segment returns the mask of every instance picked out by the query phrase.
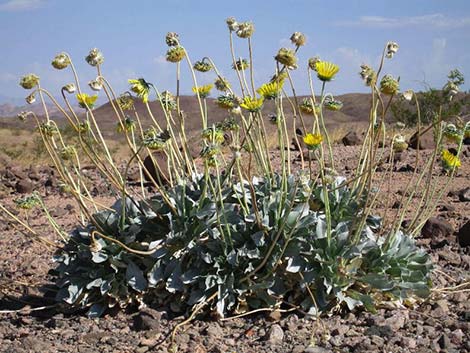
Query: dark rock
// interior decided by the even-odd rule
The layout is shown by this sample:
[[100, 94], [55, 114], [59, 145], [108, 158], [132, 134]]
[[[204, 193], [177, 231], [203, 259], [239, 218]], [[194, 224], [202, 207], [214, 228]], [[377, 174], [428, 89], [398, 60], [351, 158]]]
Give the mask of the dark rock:
[[219, 324], [215, 322], [209, 325], [206, 330], [206, 334], [210, 337], [214, 338], [218, 338], [223, 336], [223, 331]]
[[470, 246], [470, 221], [467, 222], [467, 223], [462, 226], [459, 230], [457, 234], [457, 239], [460, 245], [460, 246], [465, 247]]
[[30, 180], [26, 179], [21, 179], [23, 180], [19, 180], [15, 185], [15, 188], [16, 192], [23, 194], [27, 194], [32, 192], [34, 187], [33, 183]]
[[164, 185], [168, 183], [168, 179], [169, 175], [168, 171], [167, 158], [164, 153], [153, 153], [152, 157], [150, 155], [145, 158], [143, 163], [144, 165], [144, 174], [146, 181], [152, 182], [155, 181], [159, 185]]
[[350, 131], [342, 138], [342, 142], [344, 146], [351, 146], [360, 145], [362, 141], [361, 140], [357, 133], [353, 131]]
[[443, 349], [447, 349], [451, 348], [452, 344], [449, 338], [446, 334], [443, 334], [439, 339], [437, 342], [438, 343], [440, 348]]
[[422, 149], [420, 150], [429, 149], [434, 149], [435, 145], [434, 139], [433, 132], [434, 131], [430, 130], [425, 133], [418, 136], [418, 132], [415, 132], [411, 137], [409, 142], [409, 146], [414, 149]]
[[459, 191], [458, 194], [459, 200], [462, 202], [466, 202], [470, 201], [470, 186]]
[[143, 308], [134, 318], [134, 327], [137, 331], [146, 330], [159, 330], [160, 326], [161, 313], [153, 309], [149, 308]]
[[454, 230], [451, 224], [445, 220], [441, 218], [432, 217], [427, 220], [421, 231], [421, 235], [426, 238], [446, 237], [452, 234]]
[[465, 139], [464, 137], [463, 144], [466, 145], [470, 145], [470, 137], [466, 137]]
[[414, 171], [414, 167], [412, 165], [408, 164], [407, 164], [403, 166], [401, 166], [398, 170], [398, 172], [410, 172]]

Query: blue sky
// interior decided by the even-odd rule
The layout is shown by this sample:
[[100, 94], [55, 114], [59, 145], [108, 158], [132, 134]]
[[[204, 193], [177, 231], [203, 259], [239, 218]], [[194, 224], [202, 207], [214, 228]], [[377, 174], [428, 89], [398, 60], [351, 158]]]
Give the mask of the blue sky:
[[[308, 41], [299, 54], [300, 65], [293, 76], [300, 94], [308, 91], [305, 68], [308, 58], [318, 55], [323, 59], [337, 63], [341, 68], [336, 80], [330, 84], [328, 90], [335, 94], [366, 91], [358, 75], [360, 63], [377, 66], [384, 44], [391, 39], [401, 45], [398, 54], [386, 63], [384, 72], [401, 77], [401, 89], [423, 89], [423, 81], [434, 87], [442, 87], [449, 69], [458, 68], [467, 76], [466, 91], [470, 86], [470, 0], [443, 1], [439, 0], [378, 1], [360, 0], [338, 1], [295, 0], [275, 1], [221, 1], [161, 0], [122, 1], [0, 0], [0, 36], [3, 40], [0, 58], [0, 96], [23, 97], [27, 93], [18, 86], [19, 78], [30, 71], [39, 75], [43, 86], [57, 94], [62, 85], [72, 80], [70, 70], [57, 71], [49, 64], [56, 53], [67, 51], [72, 57], [84, 84], [95, 77], [95, 70], [83, 61], [90, 48], [97, 47], [105, 54], [104, 74], [119, 93], [127, 89], [127, 78], [143, 77], [154, 84], [161, 90], [175, 90], [175, 65], [165, 62], [164, 57], [167, 47], [163, 39], [168, 31], [178, 32], [193, 61], [206, 56], [212, 57], [222, 72], [229, 78], [236, 78], [231, 69], [226, 18], [233, 15], [238, 21], [251, 20], [255, 24], [254, 49], [255, 80], [259, 85], [269, 79], [275, 67], [273, 57], [281, 46], [290, 46], [289, 36], [296, 30], [306, 34]], [[183, 93], [190, 93], [191, 82], [185, 66], [182, 73]], [[236, 38], [237, 55], [245, 57], [247, 52], [246, 40]], [[206, 83], [213, 80], [213, 74], [199, 74], [199, 83]]]

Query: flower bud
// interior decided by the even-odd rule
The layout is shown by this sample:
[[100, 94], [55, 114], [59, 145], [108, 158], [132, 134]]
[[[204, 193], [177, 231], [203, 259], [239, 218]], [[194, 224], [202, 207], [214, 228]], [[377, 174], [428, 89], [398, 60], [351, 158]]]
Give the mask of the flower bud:
[[100, 91], [103, 87], [103, 85], [100, 80], [97, 79], [90, 81], [88, 84], [91, 89], [95, 91]]
[[61, 53], [57, 55], [56, 56], [51, 63], [53, 67], [59, 70], [65, 69], [70, 63], [70, 59], [67, 54], [63, 53]]
[[101, 65], [104, 61], [104, 57], [101, 51], [98, 50], [100, 49], [94, 48], [92, 49], [91, 49], [89, 53], [85, 58], [86, 62], [90, 65], [92, 66], [96, 66]]
[[76, 92], [76, 88], [75, 84], [71, 83], [69, 83], [62, 87], [62, 90], [66, 91], [67, 93], [72, 94]]
[[399, 45], [395, 42], [388, 42], [387, 45], [387, 50], [386, 57], [390, 59], [392, 58], [394, 54], [398, 51], [399, 47]]
[[320, 57], [316, 56], [314, 57], [309, 59], [308, 61], [308, 65], [311, 70], [316, 71], [316, 64], [321, 61]]
[[384, 94], [389, 95], [393, 95], [398, 93], [399, 89], [399, 80], [395, 79], [392, 75], [386, 74], [382, 79], [380, 83], [380, 91]]
[[361, 77], [366, 85], [366, 86], [370, 86], [374, 85], [377, 79], [377, 75], [375, 71], [369, 66], [365, 64], [361, 65], [361, 72], [359, 73]]
[[35, 92], [32, 93], [25, 98], [26, 102], [29, 104], [33, 104], [36, 100]]
[[166, 60], [170, 62], [176, 63], [181, 61], [182, 60], [183, 60], [186, 55], [186, 53], [183, 47], [181, 46], [173, 46], [167, 51], [166, 56]]
[[303, 33], [299, 32], [294, 32], [290, 38], [291, 42], [298, 47], [303, 46], [305, 45], [306, 41], [306, 37]]
[[196, 61], [193, 66], [193, 67], [196, 71], [203, 72], [207, 72], [211, 70], [212, 68], [211, 64], [202, 60], [200, 61]]
[[31, 89], [38, 85], [39, 81], [39, 77], [37, 75], [33, 74], [30, 74], [23, 76], [20, 81], [19, 85], [25, 89]]

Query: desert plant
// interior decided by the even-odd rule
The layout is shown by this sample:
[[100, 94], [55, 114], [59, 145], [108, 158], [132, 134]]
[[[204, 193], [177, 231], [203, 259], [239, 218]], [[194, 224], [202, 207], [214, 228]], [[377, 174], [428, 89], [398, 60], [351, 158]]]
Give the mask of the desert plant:
[[[41, 86], [39, 77], [31, 74], [24, 77], [20, 84], [44, 100], [46, 95], [56, 104], [75, 132], [72, 145], [47, 114], [43, 120], [36, 116], [40, 137], [64, 184], [80, 206], [84, 225], [74, 230], [55, 259], [58, 263], [55, 274], [59, 288], [58, 299], [77, 306], [88, 307], [90, 316], [100, 316], [108, 307], [135, 304], [168, 304], [176, 311], [193, 310], [193, 315], [206, 307], [222, 316], [258, 308], [286, 305], [309, 314], [346, 307], [350, 309], [361, 305], [373, 311], [374, 303], [391, 297], [401, 300], [412, 295], [426, 296], [430, 287], [429, 273], [431, 266], [429, 256], [415, 245], [412, 235], [419, 231], [425, 215], [432, 211], [440, 193], [429, 176], [441, 150], [436, 151], [421, 174], [415, 170], [412, 186], [426, 184], [427, 192], [420, 205], [427, 212], [416, 215], [413, 228], [406, 233], [401, 229], [404, 207], [391, 224], [385, 224], [372, 212], [385, 180], [391, 180], [390, 172], [377, 183], [376, 169], [385, 152], [386, 127], [385, 118], [393, 98], [399, 92], [399, 81], [389, 75], [380, 76], [385, 62], [396, 54], [399, 45], [391, 41], [385, 46], [379, 68], [362, 67], [361, 75], [371, 92], [372, 102], [370, 119], [354, 176], [349, 180], [337, 176], [330, 136], [325, 127], [323, 109], [339, 110], [344, 105], [325, 90], [341, 69], [333, 63], [312, 57], [306, 66], [312, 95], [302, 103], [298, 99], [290, 73], [298, 67], [297, 53], [306, 42], [305, 36], [297, 32], [291, 37], [293, 48], [281, 48], [276, 55], [272, 79], [257, 89], [254, 81], [252, 39], [254, 24], [229, 18], [227, 22], [232, 63], [238, 79], [237, 87], [222, 77], [215, 63], [208, 57], [193, 65], [178, 35], [172, 32], [166, 34], [167, 60], [176, 65], [177, 88], [175, 96], [167, 91], [162, 93], [150, 82], [142, 78], [129, 80], [130, 90], [147, 107], [152, 127], [146, 130], [136, 110], [126, 97], [129, 93], [117, 96], [101, 70], [105, 56], [97, 49], [92, 49], [85, 60], [97, 69], [97, 76], [89, 84], [90, 88], [106, 95], [115, 113], [119, 131], [124, 135], [131, 154], [124, 167], [117, 164], [94, 116], [95, 97], [82, 92], [72, 58], [63, 52], [54, 59], [53, 66], [59, 69], [72, 68], [76, 82], [62, 87], [65, 109]], [[191, 71], [193, 90], [199, 107], [201, 123], [200, 156], [196, 158], [190, 153], [190, 139], [186, 136], [185, 115], [180, 109], [180, 66], [185, 62]], [[111, 208], [100, 204], [91, 196], [80, 169], [82, 155], [93, 163], [119, 200]], [[230, 117], [215, 125], [208, 125], [207, 97], [211, 92], [212, 84], [198, 85], [199, 75], [215, 74], [215, 87], [225, 92], [216, 102]], [[276, 127], [277, 152], [269, 150], [263, 107], [266, 100], [274, 100], [275, 115], [268, 118]], [[131, 167], [149, 175], [155, 192], [149, 195], [142, 182], [141, 188], [132, 188], [126, 182]], [[299, 146], [301, 140], [307, 151], [298, 170], [294, 171], [289, 146], [293, 137]], [[234, 35], [247, 43], [249, 61], [236, 55]], [[80, 120], [66, 96], [76, 92], [79, 105], [85, 112], [85, 120]], [[154, 150], [163, 158], [154, 162], [156, 175], [145, 172], [144, 157], [154, 158]], [[454, 159], [442, 155], [451, 179], [458, 165], [458, 152]], [[163, 116], [156, 118], [148, 103], [152, 98], [161, 103]], [[282, 161], [278, 170], [274, 168], [271, 156], [276, 152]], [[286, 107], [291, 108], [299, 119], [286, 120]], [[25, 223], [0, 204], [3, 210], [20, 223]], [[302, 135], [290, 136], [288, 124]], [[320, 99], [315, 94], [314, 85], [320, 82]]]

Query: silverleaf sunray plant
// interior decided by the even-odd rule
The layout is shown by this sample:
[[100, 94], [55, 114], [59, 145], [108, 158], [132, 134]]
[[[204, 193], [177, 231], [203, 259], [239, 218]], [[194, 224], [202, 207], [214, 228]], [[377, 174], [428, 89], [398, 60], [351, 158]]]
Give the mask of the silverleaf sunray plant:
[[[53, 60], [53, 68], [60, 69], [71, 68], [76, 82], [61, 89], [65, 109], [41, 86], [39, 77], [30, 74], [21, 80], [21, 86], [38, 92], [45, 111], [45, 120], [26, 112], [22, 117], [34, 116], [42, 140], [63, 183], [79, 205], [82, 224], [68, 234], [54, 222], [43, 202], [39, 202], [56, 233], [63, 237], [63, 247], [56, 255], [55, 278], [59, 291], [56, 299], [87, 309], [91, 317], [101, 316], [109, 307], [148, 304], [168, 305], [175, 312], [192, 311], [190, 319], [204, 308], [222, 317], [267, 307], [291, 306], [303, 313], [318, 315], [322, 312], [362, 306], [370, 310], [388, 296], [401, 301], [412, 295], [425, 297], [430, 293], [430, 257], [415, 245], [414, 238], [444, 192], [433, 183], [432, 172], [436, 160], [441, 155], [451, 182], [458, 166], [464, 133], [459, 134], [457, 156], [451, 157], [442, 150], [442, 133], [438, 134], [437, 147], [422, 172], [418, 172], [419, 156], [406, 190], [424, 185], [426, 191], [418, 204], [423, 213], [414, 215], [411, 229], [400, 229], [406, 210], [411, 205], [415, 191], [411, 192], [390, 224], [373, 214], [382, 186], [391, 180], [392, 166], [382, 176], [377, 176], [377, 167], [386, 152], [387, 129], [385, 118], [393, 97], [398, 94], [399, 81], [387, 75], [379, 79], [386, 60], [397, 53], [398, 45], [393, 42], [386, 43], [378, 70], [363, 64], [361, 75], [372, 93], [369, 121], [358, 164], [351, 180], [336, 175], [332, 142], [326, 127], [324, 109], [337, 110], [343, 106], [327, 89], [340, 68], [333, 63], [314, 57], [306, 64], [310, 96], [301, 102], [290, 73], [299, 67], [297, 51], [306, 44], [306, 36], [296, 31], [291, 38], [294, 48], [280, 48], [273, 63], [274, 79], [256, 88], [254, 79], [253, 23], [228, 19], [231, 63], [238, 77], [239, 91], [227, 82], [209, 56], [193, 64], [177, 33], [169, 32], [166, 37], [167, 60], [176, 64], [176, 95], [160, 90], [144, 78], [130, 79], [130, 91], [117, 96], [102, 70], [105, 56], [97, 49], [92, 49], [85, 60], [97, 69], [97, 76], [90, 81], [90, 88], [104, 93], [114, 113], [119, 133], [123, 135], [130, 152], [123, 166], [118, 165], [109, 148], [94, 113], [94, 97], [83, 93], [71, 56], [63, 52]], [[181, 61], [188, 64], [201, 118], [200, 156], [194, 157], [189, 149], [195, 143], [186, 130], [185, 115], [180, 108]], [[107, 182], [117, 202], [111, 207], [102, 205], [93, 198], [86, 177], [80, 172], [83, 159], [92, 163]], [[213, 84], [198, 85], [198, 76], [215, 74], [215, 87], [226, 92], [216, 103], [229, 117], [223, 121], [209, 125], [207, 99]], [[75, 144], [69, 142], [48, 114], [43, 93], [57, 106], [75, 132]], [[273, 101], [277, 152], [269, 149], [265, 109], [267, 100]], [[307, 157], [301, 152], [301, 170], [295, 170], [289, 145], [293, 138], [298, 146], [306, 146]], [[236, 55], [234, 34], [247, 42], [249, 62]], [[21, 218], [0, 204], [1, 209], [41, 241], [45, 241]], [[66, 96], [75, 92], [86, 117], [82, 122]], [[131, 187], [126, 180], [131, 168], [136, 168], [142, 180], [139, 187]], [[142, 120], [134, 106], [134, 100], [142, 100], [151, 121]], [[159, 102], [162, 116], [158, 116], [149, 103], [153, 96]], [[157, 172], [152, 176], [144, 162], [146, 157], [150, 158]], [[280, 169], [276, 170], [270, 158], [277, 153], [280, 158]], [[319, 100], [314, 93], [315, 75], [321, 85]], [[26, 209], [35, 205], [30, 199], [17, 201]], [[146, 174], [154, 191], [146, 190], [143, 180]], [[391, 139], [390, 156], [394, 154], [395, 133]], [[297, 116], [302, 128], [298, 137]], [[249, 85], [244, 72], [249, 68]], [[294, 118], [289, 121], [288, 106]], [[162, 157], [163, 162], [155, 157], [155, 151]], [[441, 122], [434, 124], [442, 131]]]

